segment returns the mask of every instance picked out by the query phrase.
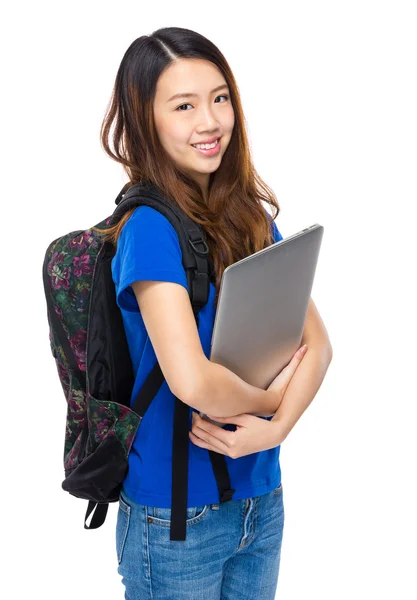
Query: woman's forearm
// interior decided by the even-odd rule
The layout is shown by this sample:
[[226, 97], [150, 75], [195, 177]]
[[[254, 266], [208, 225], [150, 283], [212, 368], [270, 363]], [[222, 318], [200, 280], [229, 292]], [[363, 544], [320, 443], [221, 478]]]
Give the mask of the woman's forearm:
[[319, 344], [316, 342], [308, 342], [308, 349], [306, 354], [302, 360], [289, 383], [283, 398], [271, 422], [276, 424], [278, 445], [286, 438], [291, 430], [312, 401], [317, 393], [323, 381], [332, 358], [332, 349], [326, 344]]
[[269, 416], [274, 414], [277, 406], [276, 393], [272, 390], [264, 390], [251, 385], [246, 382], [230, 370], [221, 365], [207, 360], [201, 370], [201, 382], [199, 391], [187, 403], [192, 407], [205, 413], [222, 417], [229, 417], [245, 413], [257, 416]]

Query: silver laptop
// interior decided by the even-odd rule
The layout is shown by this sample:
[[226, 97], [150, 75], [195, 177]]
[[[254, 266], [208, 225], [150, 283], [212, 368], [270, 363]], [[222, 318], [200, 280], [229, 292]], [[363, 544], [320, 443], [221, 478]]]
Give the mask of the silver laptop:
[[[282, 369], [288, 364], [301, 344], [307, 310], [313, 284], [324, 228], [317, 223], [227, 267], [223, 273], [211, 344], [210, 360], [226, 367], [248, 383], [265, 390]], [[211, 422], [206, 415], [199, 414]]]

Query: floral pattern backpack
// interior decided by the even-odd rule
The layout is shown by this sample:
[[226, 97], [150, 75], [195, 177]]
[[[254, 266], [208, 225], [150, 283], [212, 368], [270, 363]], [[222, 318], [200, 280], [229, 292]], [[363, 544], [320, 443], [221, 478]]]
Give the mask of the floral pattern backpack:
[[[71, 494], [89, 501], [84, 522], [85, 529], [94, 529], [101, 526], [105, 520], [109, 503], [118, 501], [121, 488], [128, 469], [128, 456], [143, 417], [164, 379], [158, 362], [132, 405], [131, 398], [134, 381], [133, 369], [120, 310], [116, 302], [115, 288], [110, 265], [116, 249], [95, 228], [104, 230], [118, 222], [125, 211], [142, 204], [154, 207], [167, 217], [176, 229], [181, 246], [194, 314], [198, 324], [198, 312], [207, 301], [210, 281], [213, 277], [213, 265], [202, 228], [171, 202], [152, 183], [125, 184], [115, 201], [117, 206], [112, 215], [89, 229], [73, 231], [55, 239], [48, 245], [43, 264], [43, 280], [47, 306], [50, 345], [67, 404], [67, 411], [63, 459], [65, 475], [62, 488]], [[177, 399], [174, 432], [173, 472], [181, 483], [173, 490], [171, 539], [185, 540], [187, 479], [185, 473], [188, 463], [189, 407]], [[213, 452], [211, 457], [219, 487], [220, 501], [227, 501], [233, 495], [223, 455]], [[95, 508], [90, 525], [86, 521]]]

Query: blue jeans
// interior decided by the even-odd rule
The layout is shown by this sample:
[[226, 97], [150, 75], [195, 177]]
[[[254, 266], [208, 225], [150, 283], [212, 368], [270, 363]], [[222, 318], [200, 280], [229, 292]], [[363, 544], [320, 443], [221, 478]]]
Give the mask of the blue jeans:
[[281, 483], [274, 491], [263, 495], [241, 500], [233, 500], [220, 504], [210, 504], [187, 508], [186, 541], [170, 541], [170, 508], [156, 508], [135, 503], [122, 491], [119, 501], [116, 530], [116, 548], [119, 574], [125, 587], [125, 600], [274, 600], [277, 586], [284, 522], [283, 490]]

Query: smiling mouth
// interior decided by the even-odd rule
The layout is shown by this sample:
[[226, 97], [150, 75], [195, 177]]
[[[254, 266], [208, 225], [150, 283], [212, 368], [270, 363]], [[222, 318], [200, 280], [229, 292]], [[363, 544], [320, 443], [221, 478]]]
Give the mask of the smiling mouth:
[[201, 157], [210, 158], [219, 157], [221, 154], [221, 140], [222, 139], [218, 138], [216, 144], [212, 147], [207, 149], [203, 148], [198, 148], [192, 144], [191, 145]]
[[194, 148], [204, 150], [210, 150], [214, 148], [218, 145], [220, 141], [220, 137], [216, 139], [215, 142], [210, 142], [212, 143], [208, 144], [209, 148], [199, 148], [196, 146], [201, 145], [205, 146], [206, 144], [191, 144]]

